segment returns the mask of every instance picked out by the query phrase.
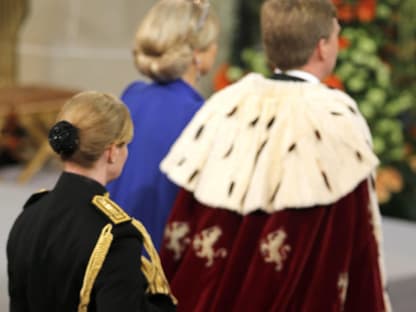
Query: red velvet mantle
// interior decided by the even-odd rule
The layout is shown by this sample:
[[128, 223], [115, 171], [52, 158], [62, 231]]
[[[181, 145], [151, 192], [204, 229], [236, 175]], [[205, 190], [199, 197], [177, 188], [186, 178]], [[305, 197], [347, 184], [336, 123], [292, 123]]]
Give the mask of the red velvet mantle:
[[245, 216], [223, 209], [215, 209], [199, 203], [192, 194], [183, 190], [179, 194], [170, 218], [161, 252], [161, 258], [174, 294], [179, 300], [178, 311], [252, 312], [257, 311], [384, 311], [383, 293], [378, 261], [378, 247], [374, 238], [369, 209], [367, 184], [363, 182], [352, 192], [333, 204], [304, 209], [288, 209], [271, 214], [258, 212]]

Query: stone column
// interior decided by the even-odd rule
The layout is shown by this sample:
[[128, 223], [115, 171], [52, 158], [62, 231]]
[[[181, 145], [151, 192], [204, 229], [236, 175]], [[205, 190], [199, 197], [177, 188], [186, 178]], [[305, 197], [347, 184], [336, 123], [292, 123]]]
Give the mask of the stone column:
[[17, 66], [18, 62], [17, 57], [17, 50], [18, 38], [20, 27], [26, 15], [28, 8], [28, 0], [0, 0], [0, 79], [0, 86], [14, 85], [17, 78]]

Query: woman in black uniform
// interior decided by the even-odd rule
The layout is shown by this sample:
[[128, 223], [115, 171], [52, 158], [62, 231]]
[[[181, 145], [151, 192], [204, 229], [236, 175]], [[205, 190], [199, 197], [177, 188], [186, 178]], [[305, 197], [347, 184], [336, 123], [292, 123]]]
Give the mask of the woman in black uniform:
[[[64, 170], [53, 190], [32, 195], [24, 206], [23, 211], [17, 219], [10, 233], [7, 247], [10, 303], [10, 311], [61, 311], [174, 311], [176, 299], [172, 296], [158, 257], [148, 234], [140, 222], [131, 218], [119, 206], [109, 199], [105, 185], [120, 174], [128, 154], [127, 143], [132, 139], [133, 127], [129, 112], [124, 104], [112, 96], [96, 92], [84, 92], [75, 96], [64, 105], [57, 122], [50, 131], [49, 140], [54, 151], [60, 155], [64, 165]], [[141, 256], [143, 247], [149, 257], [145, 258]]]

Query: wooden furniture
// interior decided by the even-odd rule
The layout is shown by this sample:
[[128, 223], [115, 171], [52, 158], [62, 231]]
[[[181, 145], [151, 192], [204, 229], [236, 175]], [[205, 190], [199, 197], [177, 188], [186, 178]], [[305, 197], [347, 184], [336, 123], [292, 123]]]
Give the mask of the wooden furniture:
[[11, 87], [4, 87], [0, 88], [0, 126], [10, 113], [15, 113], [24, 129], [25, 129], [30, 140], [36, 147], [36, 151], [33, 158], [25, 165], [18, 178], [19, 182], [23, 183], [27, 181], [42, 168], [48, 159], [54, 155], [48, 143], [47, 137], [49, 129], [55, 121], [56, 116], [65, 101], [72, 97], [78, 91], [45, 86], [15, 86]]

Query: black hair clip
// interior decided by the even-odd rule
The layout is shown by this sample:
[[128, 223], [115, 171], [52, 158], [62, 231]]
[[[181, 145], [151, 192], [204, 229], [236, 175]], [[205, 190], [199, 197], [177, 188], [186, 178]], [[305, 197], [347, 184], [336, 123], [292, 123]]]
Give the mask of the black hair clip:
[[49, 143], [54, 151], [62, 156], [69, 157], [78, 149], [79, 145], [79, 139], [78, 128], [77, 128], [67, 121], [59, 121], [50, 129], [48, 137]]

